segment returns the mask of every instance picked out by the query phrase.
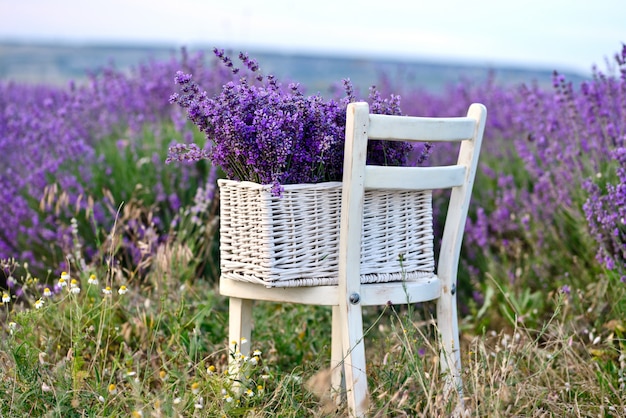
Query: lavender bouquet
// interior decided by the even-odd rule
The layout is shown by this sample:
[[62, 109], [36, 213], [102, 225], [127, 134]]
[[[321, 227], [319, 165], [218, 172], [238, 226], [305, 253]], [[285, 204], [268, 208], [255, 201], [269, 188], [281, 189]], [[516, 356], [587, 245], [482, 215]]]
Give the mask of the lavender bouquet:
[[[238, 56], [243, 65], [243, 71], [235, 66], [223, 50], [214, 49], [215, 55], [240, 79], [226, 83], [220, 93], [211, 97], [196, 84], [189, 73], [177, 72], [175, 81], [180, 87], [179, 92], [171, 96], [170, 101], [186, 109], [188, 117], [207, 137], [207, 145], [201, 149], [197, 144], [176, 144], [170, 148], [167, 162], [176, 161], [192, 162], [207, 159], [222, 169], [229, 179], [256, 182], [262, 184], [272, 184], [274, 194], [280, 194], [281, 184], [314, 183], [341, 180], [343, 163], [345, 118], [347, 104], [357, 100], [350, 80], [343, 80], [345, 96], [338, 100], [324, 100], [320, 94], [312, 95], [303, 94], [298, 83], [291, 83], [285, 88], [272, 75], [262, 76], [257, 61], [242, 52]], [[411, 149], [410, 144], [400, 142], [372, 141], [368, 153], [368, 163], [383, 165], [404, 165]], [[372, 113], [400, 115], [399, 96], [391, 95], [389, 99], [383, 99], [375, 88], [371, 88], [369, 97]]]

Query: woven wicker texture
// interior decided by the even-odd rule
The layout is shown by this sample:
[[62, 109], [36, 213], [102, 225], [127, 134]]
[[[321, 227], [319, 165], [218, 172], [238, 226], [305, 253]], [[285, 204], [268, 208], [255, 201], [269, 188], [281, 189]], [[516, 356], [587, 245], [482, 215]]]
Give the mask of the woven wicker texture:
[[[272, 196], [270, 186], [219, 179], [220, 197], [220, 249], [222, 277], [261, 284], [271, 287], [315, 286], [337, 284], [338, 255], [341, 203], [341, 182], [310, 184], [285, 185], [281, 197]], [[434, 262], [432, 216], [432, 196], [430, 191], [417, 192], [369, 190], [365, 193], [361, 256], [361, 282], [366, 283], [421, 279], [434, 275]]]

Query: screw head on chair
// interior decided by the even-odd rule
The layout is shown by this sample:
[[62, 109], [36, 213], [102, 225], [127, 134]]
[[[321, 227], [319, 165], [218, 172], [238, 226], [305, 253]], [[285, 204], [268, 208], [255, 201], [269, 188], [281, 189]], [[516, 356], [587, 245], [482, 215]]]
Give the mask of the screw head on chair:
[[359, 303], [360, 301], [360, 295], [357, 293], [352, 293], [349, 297], [349, 299], [350, 303], [355, 305]]

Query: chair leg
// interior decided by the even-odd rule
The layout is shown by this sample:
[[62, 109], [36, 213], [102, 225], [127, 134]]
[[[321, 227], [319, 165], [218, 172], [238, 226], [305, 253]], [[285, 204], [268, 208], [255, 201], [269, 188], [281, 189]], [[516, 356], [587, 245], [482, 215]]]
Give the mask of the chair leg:
[[461, 374], [461, 368], [460, 347], [456, 299], [454, 295], [444, 293], [437, 303], [437, 324], [441, 338], [442, 347], [440, 358], [440, 363], [441, 373], [445, 375], [444, 395], [448, 398], [455, 390], [459, 395], [459, 405], [463, 405], [463, 392]]
[[343, 390], [345, 385], [343, 381], [343, 353], [342, 336], [341, 332], [342, 328], [341, 315], [339, 306], [332, 306], [332, 325], [331, 348], [331, 360], [330, 364], [331, 372], [331, 395], [334, 396], [338, 404], [341, 402]]
[[252, 300], [243, 299], [232, 297], [229, 300], [229, 350], [230, 354], [229, 363], [229, 372], [232, 376], [238, 374], [239, 366], [239, 362], [236, 356], [239, 353], [244, 356], [248, 356], [250, 351], [252, 319]]
[[341, 325], [343, 356], [343, 364], [345, 378], [346, 392], [348, 407], [352, 415], [359, 417], [364, 416], [368, 406], [368, 392], [366, 370], [366, 365], [363, 335], [362, 310], [360, 305], [350, 305], [339, 307], [341, 315]]

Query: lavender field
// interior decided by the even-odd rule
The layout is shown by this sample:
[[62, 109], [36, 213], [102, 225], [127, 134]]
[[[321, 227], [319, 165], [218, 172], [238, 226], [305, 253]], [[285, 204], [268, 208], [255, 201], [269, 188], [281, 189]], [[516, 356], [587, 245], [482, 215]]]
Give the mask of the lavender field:
[[[85, 82], [64, 87], [23, 84], [0, 79], [0, 190], [2, 197], [0, 240], [3, 339], [0, 345], [0, 416], [199, 416], [327, 416], [336, 413], [306, 380], [326, 366], [330, 340], [315, 325], [329, 321], [329, 311], [313, 308], [260, 305], [253, 343], [258, 352], [250, 366], [245, 395], [235, 393], [226, 372], [226, 302], [217, 295], [217, 198], [214, 181], [223, 174], [204, 161], [191, 164], [165, 164], [169, 146], [175, 143], [203, 143], [204, 139], [180, 106], [170, 103], [177, 71], [189, 74], [212, 95], [235, 76], [207, 56], [183, 53], [169, 60], [146, 62], [128, 73], [109, 68]], [[594, 68], [592, 79], [578, 84], [555, 72], [552, 87], [524, 84], [501, 86], [493, 80], [452, 84], [439, 94], [394, 84], [392, 77], [384, 77], [377, 86], [383, 95], [400, 94], [402, 114], [426, 116], [462, 116], [471, 102], [482, 102], [488, 109], [486, 133], [463, 249], [460, 277], [465, 402], [468, 416], [626, 416], [626, 73], [626, 45], [607, 68]], [[373, 352], [371, 359], [372, 416], [429, 416], [449, 412], [450, 404], [441, 397], [438, 381], [428, 305], [404, 310], [370, 311]], [[430, 159], [447, 159], [446, 150], [434, 148]]]

